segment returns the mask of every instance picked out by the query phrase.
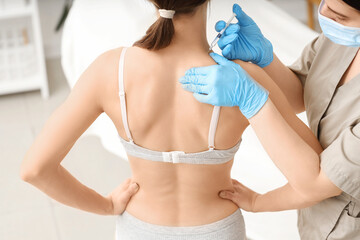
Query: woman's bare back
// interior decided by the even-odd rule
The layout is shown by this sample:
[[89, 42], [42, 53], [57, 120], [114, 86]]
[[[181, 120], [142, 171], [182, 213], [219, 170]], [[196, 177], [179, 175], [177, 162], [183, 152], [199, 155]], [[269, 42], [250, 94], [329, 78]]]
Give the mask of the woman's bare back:
[[[208, 135], [213, 106], [207, 104], [199, 103], [192, 94], [184, 90], [178, 80], [190, 67], [206, 66], [216, 64], [205, 51], [190, 52], [168, 48], [164, 50], [154, 52], [135, 47], [128, 49], [125, 57], [124, 74], [124, 79], [129, 128], [136, 144], [155, 151], [183, 151], [187, 153], [204, 151], [208, 150]], [[200, 225], [216, 221], [226, 217], [236, 210], [237, 206], [231, 202], [218, 197], [218, 191], [231, 188], [230, 172], [233, 161], [222, 164], [209, 165], [160, 163], [128, 156], [134, 179], [140, 186], [140, 190], [130, 201], [127, 207], [127, 211], [140, 219], [154, 224], [174, 226], [185, 226]], [[237, 107], [222, 107], [215, 137], [215, 149], [228, 149], [238, 143], [248, 123]], [[112, 50], [111, 72], [109, 81], [111, 86], [105, 95], [104, 110], [114, 123], [121, 137], [128, 140], [122, 123], [120, 103], [118, 93], [118, 62], [122, 48]]]

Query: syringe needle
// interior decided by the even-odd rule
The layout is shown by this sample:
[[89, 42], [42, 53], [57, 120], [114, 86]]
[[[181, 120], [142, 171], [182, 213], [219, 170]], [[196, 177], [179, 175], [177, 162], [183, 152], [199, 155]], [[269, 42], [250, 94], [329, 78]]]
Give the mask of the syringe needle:
[[222, 35], [229, 26], [230, 24], [236, 16], [236, 15], [234, 12], [233, 14], [226, 24], [226, 25], [215, 38], [211, 44], [209, 50], [210, 52], [215, 45], [216, 47], [217, 42], [218, 42]]

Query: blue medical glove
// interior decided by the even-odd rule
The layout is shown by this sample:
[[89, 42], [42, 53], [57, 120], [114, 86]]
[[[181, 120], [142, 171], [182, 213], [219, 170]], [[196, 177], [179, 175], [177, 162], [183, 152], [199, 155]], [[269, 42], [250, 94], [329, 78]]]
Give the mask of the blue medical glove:
[[239, 65], [215, 53], [210, 53], [210, 56], [220, 65], [216, 65], [194, 68], [189, 69], [183, 77], [179, 80], [185, 90], [193, 92], [194, 97], [200, 102], [218, 106], [226, 106], [230, 107], [234, 106], [238, 106], [245, 117], [249, 119], [257, 113], [261, 109], [268, 99], [268, 91], [266, 90], [248, 75], [246, 71]]
[[[239, 59], [245, 61], [250, 61], [255, 64], [261, 67], [265, 67], [269, 65], [273, 60], [273, 47], [270, 41], [264, 37], [256, 23], [244, 12], [238, 4], [233, 4], [233, 11], [236, 15], [238, 23], [234, 24], [230, 24], [218, 42], [218, 46], [222, 51], [222, 55], [228, 59], [234, 60], [235, 59]], [[215, 27], [216, 31], [220, 32], [224, 28], [226, 24], [224, 21], [218, 21]]]

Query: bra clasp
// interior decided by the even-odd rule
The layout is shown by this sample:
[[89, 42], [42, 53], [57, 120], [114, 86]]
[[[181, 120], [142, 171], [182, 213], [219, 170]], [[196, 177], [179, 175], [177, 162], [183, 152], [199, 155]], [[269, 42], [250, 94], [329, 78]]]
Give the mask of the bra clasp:
[[180, 155], [182, 155], [186, 153], [182, 151], [172, 151], [170, 152], [164, 152], [162, 153], [163, 157], [163, 160], [164, 162], [168, 162], [176, 164], [176, 163], [180, 163]]

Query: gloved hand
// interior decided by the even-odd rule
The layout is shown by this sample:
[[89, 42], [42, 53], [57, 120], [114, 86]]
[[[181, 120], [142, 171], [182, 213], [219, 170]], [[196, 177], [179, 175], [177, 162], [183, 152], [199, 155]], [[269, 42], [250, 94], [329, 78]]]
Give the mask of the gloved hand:
[[179, 80], [185, 90], [193, 92], [196, 99], [201, 102], [217, 106], [238, 106], [245, 117], [249, 119], [257, 113], [267, 101], [268, 97], [268, 92], [248, 75], [246, 71], [239, 65], [215, 53], [210, 53], [210, 56], [220, 65], [216, 65], [189, 69], [183, 77]]
[[[234, 24], [230, 24], [218, 42], [218, 46], [222, 51], [222, 55], [228, 59], [232, 60], [237, 59], [245, 61], [250, 61], [255, 64], [261, 67], [265, 67], [269, 65], [273, 60], [273, 47], [270, 41], [264, 37], [256, 23], [244, 12], [238, 4], [233, 4], [233, 11], [236, 15], [238, 23]], [[224, 28], [226, 24], [224, 21], [218, 21], [215, 27], [216, 31], [220, 32]]]

